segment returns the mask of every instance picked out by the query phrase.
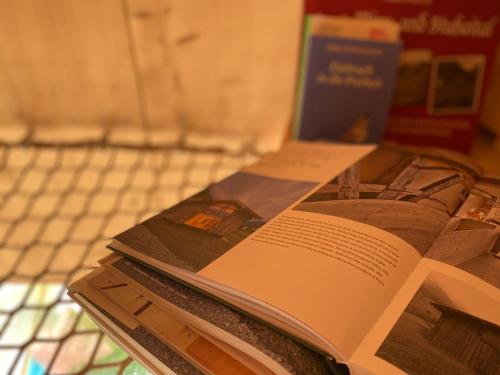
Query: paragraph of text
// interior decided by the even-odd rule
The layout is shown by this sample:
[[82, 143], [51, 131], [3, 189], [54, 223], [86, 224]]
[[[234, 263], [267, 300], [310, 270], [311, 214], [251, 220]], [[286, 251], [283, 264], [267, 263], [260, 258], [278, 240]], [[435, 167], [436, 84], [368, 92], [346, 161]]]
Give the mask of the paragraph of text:
[[385, 285], [385, 280], [398, 265], [399, 257], [398, 249], [384, 241], [369, 234], [363, 233], [343, 225], [318, 220], [282, 215], [254, 234], [252, 240], [282, 247], [291, 248], [299, 248], [318, 253], [330, 258], [348, 265], [371, 278], [381, 285]]

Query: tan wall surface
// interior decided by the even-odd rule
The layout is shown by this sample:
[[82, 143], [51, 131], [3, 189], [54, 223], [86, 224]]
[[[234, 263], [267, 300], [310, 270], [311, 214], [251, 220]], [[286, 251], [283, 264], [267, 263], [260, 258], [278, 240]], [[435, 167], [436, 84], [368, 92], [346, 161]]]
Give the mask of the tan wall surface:
[[16, 119], [31, 126], [44, 126], [101, 124], [140, 125], [159, 127], [181, 127], [211, 133], [260, 135], [265, 132], [281, 134], [290, 119], [298, 54], [301, 12], [301, 0], [249, 0], [3, 0], [0, 4], [0, 121]]

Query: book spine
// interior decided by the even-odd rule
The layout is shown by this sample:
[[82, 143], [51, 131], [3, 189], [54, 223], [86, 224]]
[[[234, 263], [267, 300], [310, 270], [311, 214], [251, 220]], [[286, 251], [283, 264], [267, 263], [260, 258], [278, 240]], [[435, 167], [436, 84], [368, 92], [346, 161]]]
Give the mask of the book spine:
[[299, 139], [300, 124], [302, 116], [303, 104], [304, 89], [305, 85], [305, 80], [310, 49], [310, 39], [312, 18], [306, 15], [304, 18], [303, 34], [302, 39], [302, 46], [300, 59], [299, 72], [299, 78], [297, 87], [296, 98], [295, 113], [293, 122], [292, 133], [292, 139]]

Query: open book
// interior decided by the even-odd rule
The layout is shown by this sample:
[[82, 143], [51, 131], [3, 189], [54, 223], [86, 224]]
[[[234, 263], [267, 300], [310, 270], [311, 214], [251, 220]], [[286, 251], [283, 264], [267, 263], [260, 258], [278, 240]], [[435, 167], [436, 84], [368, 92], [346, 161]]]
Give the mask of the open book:
[[[152, 272], [149, 267], [176, 279], [278, 329], [280, 337], [292, 337], [317, 353], [346, 364], [353, 373], [498, 373], [500, 369], [500, 214], [500, 180], [481, 176], [480, 168], [461, 155], [441, 150], [339, 145], [296, 142], [273, 154], [115, 237], [110, 248], [144, 264], [142, 268], [122, 258], [105, 259], [106, 278], [126, 278], [132, 287], [139, 279], [130, 272]], [[239, 359], [258, 355], [241, 341], [224, 340], [225, 344], [240, 352]], [[161, 300], [152, 296], [159, 286], [150, 286], [149, 300], [160, 306]], [[210, 330], [190, 322], [206, 339]], [[189, 324], [187, 316], [178, 311], [177, 317]], [[220, 335], [213, 340], [224, 341]]]

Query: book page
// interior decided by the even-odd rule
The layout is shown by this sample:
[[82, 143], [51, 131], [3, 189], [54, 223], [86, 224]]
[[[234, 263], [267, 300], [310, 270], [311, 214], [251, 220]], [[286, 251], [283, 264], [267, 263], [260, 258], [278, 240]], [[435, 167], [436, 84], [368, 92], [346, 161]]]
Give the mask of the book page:
[[367, 336], [351, 359], [354, 369], [364, 369], [365, 373], [380, 374], [425, 374], [430, 373], [438, 375], [459, 374], [497, 374], [500, 368], [500, 290], [489, 283], [469, 273], [446, 264], [428, 259], [423, 259]]
[[[304, 322], [322, 335], [329, 336], [327, 340], [345, 355], [349, 355], [412, 271], [422, 255], [426, 254], [471, 190], [480, 172], [476, 165], [460, 155], [446, 151], [383, 146], [378, 148], [333, 179], [327, 182], [295, 206], [271, 221], [221, 258], [204, 269], [199, 274], [263, 301]], [[366, 248], [363, 238], [367, 234], [388, 243], [371, 242]], [[327, 324], [323, 322], [325, 311], [333, 315], [338, 324]], [[273, 279], [283, 280], [284, 285], [275, 285]], [[393, 254], [386, 251], [387, 243], [392, 247]], [[320, 284], [329, 298], [317, 289]], [[397, 261], [390, 257], [398, 255]], [[336, 286], [340, 279], [343, 285]]]
[[[426, 254], [473, 187], [481, 171], [472, 162], [457, 154], [440, 150], [381, 146], [374, 150], [372, 146], [344, 146], [328, 144], [295, 142], [278, 153], [270, 154], [257, 163], [207, 188], [194, 196], [117, 236], [111, 247], [152, 266], [190, 282], [200, 275], [208, 282], [213, 281], [220, 290], [227, 286], [242, 299], [261, 301], [263, 308], [278, 308], [282, 317], [294, 317], [294, 322], [304, 321], [312, 330], [325, 337], [332, 355], [339, 349], [348, 356], [411, 272], [422, 255]], [[373, 236], [379, 241], [360, 249], [358, 232], [365, 236]], [[335, 310], [336, 325], [322, 315]], [[399, 258], [397, 263], [385, 249], [390, 246]], [[341, 230], [350, 234], [332, 241], [329, 234], [342, 235]], [[303, 316], [300, 310], [308, 299], [308, 312]], [[255, 291], [249, 286], [255, 280], [259, 285]], [[259, 287], [263, 287], [268, 295], [260, 295]], [[268, 279], [260, 286], [261, 274]], [[367, 304], [366, 296], [375, 300]], [[354, 330], [360, 334], [349, 334]]]
[[266, 154], [257, 162], [250, 166], [243, 168], [241, 172], [245, 172], [279, 179], [318, 182], [325, 182], [342, 172], [345, 169], [374, 150], [376, 146], [371, 144], [359, 145], [346, 144], [327, 142], [320, 142], [290, 141], [282, 149], [277, 152]]
[[469, 160], [461, 155], [447, 151], [433, 149], [381, 146], [354, 165], [326, 183], [294, 208], [298, 210], [338, 216], [372, 225], [398, 236], [416, 248], [422, 255], [426, 254], [454, 214], [461, 206], [479, 177], [480, 169]]
[[212, 262], [289, 207], [300, 201], [320, 186], [375, 149], [375, 145], [343, 145], [314, 142], [291, 142], [278, 152], [268, 154], [256, 163], [220, 181], [209, 186], [193, 196], [116, 236], [111, 247], [134, 257], [142, 256], [141, 260], [151, 264], [150, 259], [190, 272], [196, 272]]
[[[499, 249], [500, 223], [498, 212], [500, 198], [500, 180], [492, 177], [482, 177], [474, 186], [470, 194], [453, 216], [425, 255], [426, 259], [409, 279], [381, 318], [381, 322], [372, 331], [358, 351], [358, 361], [369, 367], [375, 372], [395, 370], [413, 374], [429, 371], [436, 374], [464, 373], [493, 373], [500, 371], [500, 257]], [[451, 327], [449, 332], [440, 326]], [[461, 332], [455, 336], [452, 331]]]
[[372, 226], [337, 217], [314, 213], [290, 210], [272, 221], [264, 228], [254, 234], [198, 273], [210, 280], [257, 299], [304, 323], [326, 340], [334, 348], [328, 351], [337, 358], [347, 357], [352, 353], [366, 333], [421, 258], [417, 250], [398, 237]]
[[425, 255], [424, 259], [407, 281], [356, 353], [354, 360], [363, 367], [369, 367], [374, 373], [384, 372], [449, 374], [496, 373], [500, 370], [500, 256], [499, 250], [500, 222], [498, 213], [500, 197], [500, 179], [492, 177], [481, 177], [465, 200], [459, 207]]

